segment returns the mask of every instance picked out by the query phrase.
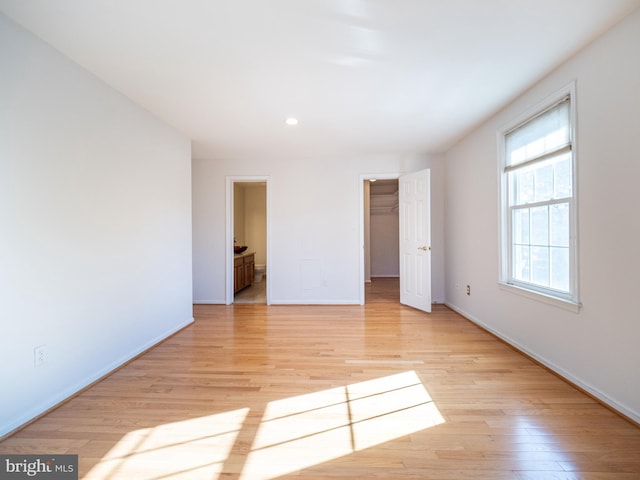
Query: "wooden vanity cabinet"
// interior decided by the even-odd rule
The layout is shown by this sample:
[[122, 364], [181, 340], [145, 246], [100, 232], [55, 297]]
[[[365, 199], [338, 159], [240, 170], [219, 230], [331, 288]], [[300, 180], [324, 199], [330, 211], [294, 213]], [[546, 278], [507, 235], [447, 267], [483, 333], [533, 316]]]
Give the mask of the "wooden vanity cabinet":
[[248, 286], [252, 285], [255, 272], [255, 253], [251, 253], [247, 254], [234, 255], [234, 293]]

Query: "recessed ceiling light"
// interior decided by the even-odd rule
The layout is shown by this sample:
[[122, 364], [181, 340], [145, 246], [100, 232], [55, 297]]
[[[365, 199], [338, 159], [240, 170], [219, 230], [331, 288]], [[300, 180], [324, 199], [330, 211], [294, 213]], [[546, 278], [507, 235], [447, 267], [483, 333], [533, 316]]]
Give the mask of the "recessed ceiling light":
[[298, 120], [296, 118], [292, 117], [285, 119], [285, 123], [288, 125], [293, 126], [298, 124]]

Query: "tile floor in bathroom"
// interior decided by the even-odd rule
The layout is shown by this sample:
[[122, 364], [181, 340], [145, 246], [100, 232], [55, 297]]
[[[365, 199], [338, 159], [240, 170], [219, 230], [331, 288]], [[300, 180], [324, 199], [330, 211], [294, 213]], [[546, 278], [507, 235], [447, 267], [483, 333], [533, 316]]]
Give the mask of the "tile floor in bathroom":
[[234, 297], [234, 304], [266, 304], [266, 276], [263, 276], [262, 280], [258, 282], [255, 282], [250, 286], [236, 293]]

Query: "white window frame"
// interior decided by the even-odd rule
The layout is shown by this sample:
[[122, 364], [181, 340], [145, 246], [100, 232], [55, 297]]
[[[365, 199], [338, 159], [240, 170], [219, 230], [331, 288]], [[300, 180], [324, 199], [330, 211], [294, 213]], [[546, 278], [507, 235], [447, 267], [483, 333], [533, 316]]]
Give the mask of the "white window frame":
[[[579, 298], [578, 231], [577, 159], [576, 116], [576, 85], [574, 81], [537, 104], [500, 129], [497, 134], [498, 146], [498, 183], [500, 187], [499, 204], [500, 232], [499, 279], [498, 283], [501, 289], [539, 301], [573, 311], [578, 312], [581, 306]], [[512, 240], [511, 209], [509, 203], [508, 171], [507, 164], [505, 139], [508, 133], [532, 120], [569, 96], [570, 145], [572, 164], [572, 196], [569, 201], [570, 230], [569, 234], [570, 264], [569, 293], [559, 292], [549, 288], [540, 287], [536, 285], [518, 281], [512, 278]]]

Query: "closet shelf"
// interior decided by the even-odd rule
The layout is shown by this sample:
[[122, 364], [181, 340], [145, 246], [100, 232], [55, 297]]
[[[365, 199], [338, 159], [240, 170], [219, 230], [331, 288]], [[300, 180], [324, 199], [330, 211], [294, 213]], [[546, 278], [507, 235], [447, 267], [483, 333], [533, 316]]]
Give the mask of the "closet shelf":
[[394, 213], [398, 211], [398, 207], [399, 206], [396, 205], [392, 206], [384, 206], [370, 207], [370, 213], [373, 214], [383, 214]]

